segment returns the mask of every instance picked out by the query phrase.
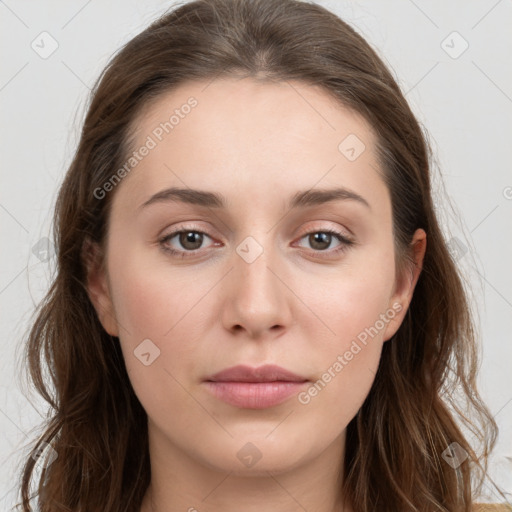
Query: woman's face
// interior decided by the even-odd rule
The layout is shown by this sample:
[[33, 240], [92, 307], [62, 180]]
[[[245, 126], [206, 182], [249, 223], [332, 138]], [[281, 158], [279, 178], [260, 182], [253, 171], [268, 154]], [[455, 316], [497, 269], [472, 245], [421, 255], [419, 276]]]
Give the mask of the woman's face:
[[[402, 278], [396, 277], [390, 196], [379, 173], [373, 132], [362, 118], [335, 103], [323, 91], [297, 82], [275, 84], [233, 79], [189, 83], [159, 98], [138, 116], [132, 156], [118, 185], [107, 184], [97, 195], [114, 194], [107, 239], [107, 274], [90, 271], [89, 292], [105, 330], [119, 339], [132, 385], [149, 418], [150, 438], [162, 458], [177, 454], [210, 468], [239, 472], [282, 471], [314, 460], [328, 448], [341, 461], [345, 429], [363, 403], [373, 383], [384, 342], [396, 332], [406, 312], [419, 272], [425, 248], [424, 231], [416, 231], [418, 267]], [[244, 379], [243, 374], [208, 382], [214, 374], [238, 365], [252, 367], [274, 364], [298, 376], [296, 383], [279, 381], [284, 376], [265, 374], [272, 384], [262, 382], [263, 374]]]

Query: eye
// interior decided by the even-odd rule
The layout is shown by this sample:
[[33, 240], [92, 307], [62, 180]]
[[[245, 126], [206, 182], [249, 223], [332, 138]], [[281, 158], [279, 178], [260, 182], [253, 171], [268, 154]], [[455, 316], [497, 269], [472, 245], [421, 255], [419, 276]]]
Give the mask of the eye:
[[[355, 242], [347, 237], [342, 233], [332, 229], [325, 230], [318, 230], [307, 233], [301, 237], [301, 240], [306, 238], [315, 252], [326, 252], [329, 254], [336, 254], [346, 250], [355, 243]], [[339, 240], [340, 245], [333, 250], [327, 251], [326, 250], [331, 244], [333, 238]]]
[[[191, 228], [184, 228], [175, 231], [165, 236], [159, 240], [162, 249], [170, 253], [179, 257], [187, 257], [195, 254], [200, 249], [204, 239], [204, 237], [210, 238], [207, 234], [194, 228], [190, 227]], [[169, 242], [175, 238], [180, 247], [176, 248], [169, 245]]]
[[[163, 250], [174, 256], [181, 258], [191, 257], [197, 254], [204, 242], [204, 237], [212, 239], [209, 235], [193, 227], [186, 227], [172, 232], [159, 239], [159, 242]], [[307, 237], [314, 253], [326, 253], [330, 256], [340, 253], [346, 250], [356, 243], [347, 237], [342, 233], [332, 229], [310, 231], [300, 238], [301, 240]], [[333, 238], [340, 242], [339, 246], [332, 250], [325, 250], [332, 244]], [[176, 237], [177, 248], [169, 243]]]

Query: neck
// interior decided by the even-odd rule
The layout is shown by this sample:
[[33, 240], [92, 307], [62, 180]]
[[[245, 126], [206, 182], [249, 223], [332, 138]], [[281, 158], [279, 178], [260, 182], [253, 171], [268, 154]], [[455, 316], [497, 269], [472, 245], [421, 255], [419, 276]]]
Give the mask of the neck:
[[162, 433], [150, 428], [151, 483], [144, 498], [141, 512], [233, 512], [239, 512], [242, 504], [245, 512], [259, 512], [263, 510], [271, 510], [275, 512], [295, 512], [299, 510], [315, 510], [315, 512], [352, 512], [351, 508], [343, 503], [341, 493], [342, 465], [345, 435], [338, 438], [315, 459], [301, 462], [286, 470], [273, 471], [270, 467], [266, 468], [261, 464], [261, 470], [243, 474], [235, 470], [223, 470], [202, 464], [199, 460], [186, 454], [164, 437]]

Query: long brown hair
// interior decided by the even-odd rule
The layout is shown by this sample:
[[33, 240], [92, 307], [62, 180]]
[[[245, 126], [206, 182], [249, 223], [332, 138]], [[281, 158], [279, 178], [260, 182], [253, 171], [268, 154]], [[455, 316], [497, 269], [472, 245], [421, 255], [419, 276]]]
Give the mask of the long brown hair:
[[[425, 134], [388, 69], [367, 42], [353, 28], [321, 6], [294, 0], [196, 0], [168, 11], [116, 53], [93, 88], [77, 151], [60, 189], [55, 208], [54, 231], [57, 273], [30, 329], [24, 355], [33, 384], [51, 408], [40, 438], [35, 442], [22, 470], [20, 487], [22, 512], [31, 512], [30, 499], [36, 499], [39, 512], [69, 511], [138, 512], [150, 480], [147, 417], [130, 384], [119, 343], [103, 329], [86, 291], [86, 270], [83, 248], [87, 238], [104, 248], [109, 211], [115, 190], [99, 200], [95, 191], [109, 181], [133, 150], [131, 132], [137, 115], [148, 102], [190, 80], [210, 80], [235, 74], [260, 80], [296, 81], [320, 87], [340, 103], [365, 117], [377, 134], [380, 169], [391, 196], [397, 271], [402, 271], [411, 260], [410, 243], [416, 228], [424, 228], [428, 241], [423, 266], [407, 315], [397, 333], [385, 344], [373, 387], [355, 418], [348, 425], [342, 489], [356, 512], [441, 511], [471, 511], [474, 493], [484, 479], [488, 456], [497, 438], [497, 425], [476, 390], [477, 351], [476, 336], [465, 288], [436, 218], [431, 191], [431, 151]], [[43, 466], [33, 497], [30, 489], [36, 463], [53, 449], [58, 457]], [[443, 455], [455, 447], [469, 456], [459, 465], [449, 464]], [[482, 445], [479, 455], [473, 446]]]

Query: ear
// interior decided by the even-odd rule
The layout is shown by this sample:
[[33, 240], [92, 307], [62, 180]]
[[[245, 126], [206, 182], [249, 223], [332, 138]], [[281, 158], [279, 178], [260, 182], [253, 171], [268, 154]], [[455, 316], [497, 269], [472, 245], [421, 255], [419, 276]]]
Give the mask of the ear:
[[89, 238], [85, 238], [82, 250], [82, 258], [86, 271], [86, 285], [88, 296], [96, 311], [99, 320], [106, 332], [112, 336], [119, 336], [119, 331], [112, 302], [102, 250], [96, 242], [92, 242]]
[[406, 314], [413, 295], [414, 290], [423, 267], [423, 262], [426, 249], [427, 239], [426, 232], [422, 229], [417, 229], [410, 244], [410, 254], [412, 261], [408, 261], [406, 267], [401, 275], [396, 276], [395, 289], [393, 294], [389, 302], [389, 311], [393, 310], [396, 314], [388, 323], [384, 334], [383, 341], [390, 339], [398, 330]]

